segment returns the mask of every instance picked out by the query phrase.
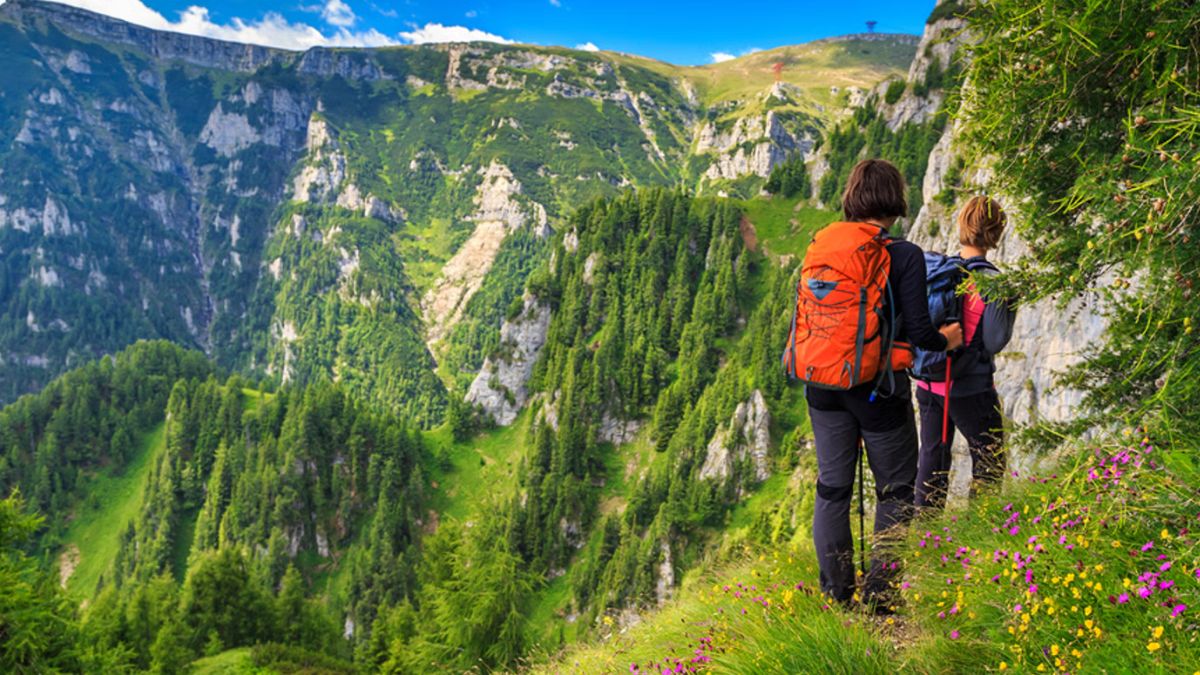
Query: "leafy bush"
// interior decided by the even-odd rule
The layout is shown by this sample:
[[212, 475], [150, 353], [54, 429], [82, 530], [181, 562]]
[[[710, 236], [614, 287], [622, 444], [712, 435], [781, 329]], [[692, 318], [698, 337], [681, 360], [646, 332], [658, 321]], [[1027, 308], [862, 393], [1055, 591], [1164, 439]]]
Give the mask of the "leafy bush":
[[1006, 193], [1019, 196], [1028, 218], [1017, 219], [1031, 256], [1008, 276], [1012, 289], [1021, 289], [1027, 300], [1055, 296], [1065, 299], [1089, 292], [1097, 294], [1109, 305], [1110, 328], [1103, 344], [1091, 350], [1085, 363], [1070, 372], [1064, 382], [1084, 389], [1095, 418], [1080, 423], [1125, 421], [1132, 424], [1148, 420], [1178, 441], [1193, 445], [1200, 429], [1200, 384], [1200, 337], [1195, 331], [1197, 294], [1200, 290], [1200, 223], [1195, 215], [1200, 196], [1195, 144], [1200, 132], [1200, 4], [1157, 1], [1139, 4], [1133, 13], [1112, 2], [1087, 8], [1075, 3], [1029, 3], [1016, 0], [989, 2], [989, 13], [973, 18], [973, 29], [979, 36], [971, 78], [976, 91], [964, 109], [966, 145], [980, 157], [993, 158], [997, 184]]
[[904, 80], [898, 79], [890, 82], [885, 92], [884, 101], [889, 105], [895, 104], [901, 97], [908, 86]]

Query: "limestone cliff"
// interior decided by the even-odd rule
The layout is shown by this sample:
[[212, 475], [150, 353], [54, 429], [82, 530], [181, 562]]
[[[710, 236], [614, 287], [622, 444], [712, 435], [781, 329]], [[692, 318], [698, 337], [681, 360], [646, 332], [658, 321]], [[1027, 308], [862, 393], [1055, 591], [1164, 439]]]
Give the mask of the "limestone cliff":
[[501, 347], [496, 353], [488, 357], [465, 397], [468, 402], [479, 406], [498, 424], [504, 425], [511, 424], [530, 396], [526, 386], [546, 339], [551, 317], [550, 308], [528, 293], [524, 298], [523, 310], [514, 320], [504, 322], [501, 328]]

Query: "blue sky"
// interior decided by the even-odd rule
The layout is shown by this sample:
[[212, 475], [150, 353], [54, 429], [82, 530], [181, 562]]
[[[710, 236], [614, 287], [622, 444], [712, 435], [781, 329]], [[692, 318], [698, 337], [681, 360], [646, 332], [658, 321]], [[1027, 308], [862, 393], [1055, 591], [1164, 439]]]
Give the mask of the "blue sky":
[[878, 32], [920, 33], [935, 0], [696, 0], [449, 0], [57, 0], [153, 27], [296, 49], [322, 44], [373, 46], [386, 44], [478, 39], [599, 48], [635, 53], [681, 64], [701, 64], [766, 48], [865, 30], [864, 21], [876, 20]]

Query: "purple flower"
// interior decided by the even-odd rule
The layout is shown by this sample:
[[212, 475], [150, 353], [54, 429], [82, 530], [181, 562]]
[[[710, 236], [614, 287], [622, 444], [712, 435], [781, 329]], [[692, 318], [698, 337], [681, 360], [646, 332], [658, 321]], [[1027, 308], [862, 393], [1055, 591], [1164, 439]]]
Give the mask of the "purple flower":
[[1124, 592], [1117, 596], [1116, 603], [1119, 604], [1124, 604], [1128, 602], [1130, 598], [1128, 594]]
[[1154, 545], [1154, 541], [1149, 541], [1141, 547], [1141, 552], [1146, 552], [1152, 549]]
[[956, 629], [951, 631], [949, 635], [950, 639], [955, 640], [959, 639], [960, 635], [960, 632]]
[[1171, 614], [1171, 618], [1176, 618], [1180, 614], [1187, 610], [1187, 605], [1183, 604], [1177, 604], [1173, 609]]

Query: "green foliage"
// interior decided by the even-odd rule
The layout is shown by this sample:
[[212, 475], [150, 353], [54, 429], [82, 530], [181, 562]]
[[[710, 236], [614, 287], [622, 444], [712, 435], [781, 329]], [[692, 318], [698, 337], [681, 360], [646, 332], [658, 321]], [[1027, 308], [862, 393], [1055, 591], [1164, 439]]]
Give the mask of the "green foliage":
[[884, 158], [896, 165], [903, 175], [908, 186], [909, 217], [914, 220], [923, 201], [922, 184], [930, 153], [941, 134], [945, 117], [938, 115], [933, 121], [920, 124], [907, 124], [894, 131], [890, 130], [883, 118], [871, 104], [855, 111], [851, 119], [829, 132], [825, 140], [829, 168], [822, 178], [818, 187], [818, 199], [829, 207], [840, 209], [840, 201], [850, 170], [859, 160], [870, 157]]
[[769, 193], [789, 198], [800, 196], [807, 197], [811, 188], [803, 153], [798, 153], [774, 168], [769, 176], [764, 188]]
[[[138, 343], [113, 357], [93, 362], [53, 382], [38, 394], [26, 396], [0, 411], [0, 492], [20, 487], [31, 499], [31, 507], [60, 514], [73, 507], [88, 483], [88, 473], [106, 465], [122, 468], [133, 453], [134, 444], [128, 441], [161, 421], [169, 392], [176, 381], [209, 376], [214, 370], [202, 355], [161, 341]], [[61, 534], [61, 521], [52, 530]]]
[[246, 556], [234, 547], [227, 547], [216, 552], [200, 555], [190, 567], [180, 598], [180, 619], [190, 637], [183, 642], [198, 646], [215, 640], [217, 644], [231, 647], [244, 646], [268, 639], [275, 632], [269, 597], [262, 591], [262, 585], [254, 580]]
[[359, 672], [351, 663], [327, 655], [302, 646], [272, 643], [255, 646], [251, 651], [250, 660], [254, 667], [283, 675], [354, 675]]
[[907, 88], [907, 83], [901, 79], [890, 81], [885, 91], [884, 100], [888, 105], [892, 105], [899, 101]]
[[40, 524], [40, 518], [25, 514], [25, 505], [18, 491], [0, 502], [0, 637], [0, 671], [16, 673], [32, 673], [78, 669], [79, 663], [76, 648], [77, 628], [68, 602], [51, 575], [40, 569], [36, 560], [25, 555], [21, 549]]
[[1195, 205], [1200, 199], [1195, 142], [1200, 126], [1200, 8], [1191, 3], [1150, 2], [1129, 13], [1120, 4], [1027, 3], [1005, 0], [972, 17], [973, 28], [981, 37], [971, 76], [976, 92], [965, 109], [969, 146], [980, 156], [995, 158], [997, 185], [1006, 193], [1021, 196], [1021, 233], [1029, 243], [1031, 255], [1008, 276], [1012, 289], [1022, 291], [1024, 302], [1056, 294], [1065, 300], [1085, 292], [1100, 294], [1110, 308], [1110, 328], [1103, 344], [1064, 381], [1087, 391], [1089, 405], [1106, 425], [1119, 418], [1133, 425], [1151, 421], [1181, 443], [1193, 443], [1199, 428], [1193, 411], [1200, 402], [1200, 337], [1195, 330], [1195, 307], [1200, 277]]

